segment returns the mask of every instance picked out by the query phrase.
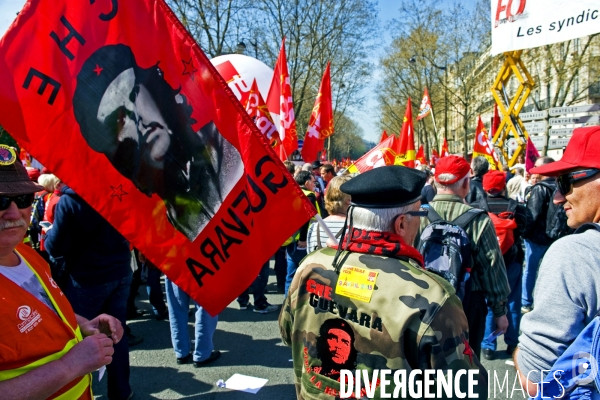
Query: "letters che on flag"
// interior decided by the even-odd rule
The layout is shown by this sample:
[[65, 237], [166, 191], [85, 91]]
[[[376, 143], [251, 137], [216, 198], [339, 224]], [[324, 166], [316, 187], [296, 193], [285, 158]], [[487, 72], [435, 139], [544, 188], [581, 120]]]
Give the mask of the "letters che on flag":
[[218, 313], [254, 281], [262, 265], [289, 236], [315, 212], [241, 105], [195, 42], [162, 0], [76, 2], [64, 0], [33, 0], [28, 2], [0, 43], [0, 124], [25, 148], [71, 187], [177, 284], [214, 315]]

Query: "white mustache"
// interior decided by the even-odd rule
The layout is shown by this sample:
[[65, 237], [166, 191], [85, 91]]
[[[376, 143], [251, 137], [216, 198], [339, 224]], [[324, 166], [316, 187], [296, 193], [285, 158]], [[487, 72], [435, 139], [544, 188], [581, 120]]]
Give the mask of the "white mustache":
[[25, 220], [21, 218], [22, 219], [16, 220], [0, 220], [0, 231], [10, 228], [19, 227], [24, 227], [26, 230], [28, 225]]

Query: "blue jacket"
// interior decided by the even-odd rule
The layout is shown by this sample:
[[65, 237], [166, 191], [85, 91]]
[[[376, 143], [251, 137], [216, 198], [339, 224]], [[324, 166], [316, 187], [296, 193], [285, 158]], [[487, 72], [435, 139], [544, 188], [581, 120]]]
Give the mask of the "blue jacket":
[[75, 281], [82, 285], [101, 284], [115, 281], [131, 275], [131, 254], [128, 241], [97, 212], [71, 189], [65, 186], [61, 191], [62, 195], [56, 207], [53, 227], [48, 232], [45, 244], [48, 253], [55, 259], [63, 257], [68, 272]]

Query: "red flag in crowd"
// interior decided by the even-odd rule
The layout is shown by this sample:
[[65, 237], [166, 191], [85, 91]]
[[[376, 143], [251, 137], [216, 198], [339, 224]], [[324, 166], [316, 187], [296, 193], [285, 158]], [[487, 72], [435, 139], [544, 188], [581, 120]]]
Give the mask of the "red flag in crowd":
[[396, 154], [395, 149], [397, 145], [397, 139], [395, 135], [391, 135], [383, 142], [376, 146], [348, 167], [348, 172], [353, 173], [359, 172], [360, 173], [379, 167], [389, 165], [394, 165], [396, 160]]
[[37, 159], [53, 171], [180, 287], [215, 316], [254, 281], [263, 264], [295, 230], [316, 213], [227, 85], [163, 0], [144, 0], [121, 2], [76, 2], [64, 0], [30, 0], [26, 5], [0, 43], [0, 124]]
[[485, 157], [489, 161], [490, 169], [497, 170], [501, 170], [501, 167], [499, 159], [495, 151], [494, 152], [494, 147], [488, 136], [487, 131], [480, 117], [479, 116], [476, 132], [476, 138], [473, 149], [473, 157], [481, 156]]
[[430, 165], [436, 166], [440, 158], [438, 151], [434, 148], [432, 151], [430, 162]]
[[250, 117], [251, 117], [258, 128], [266, 137], [271, 147], [274, 148], [276, 153], [279, 153], [280, 140], [279, 135], [264, 101], [260, 93], [256, 79], [254, 79], [251, 89], [246, 99], [245, 108]]
[[490, 139], [493, 139], [497, 133], [498, 129], [500, 125], [500, 118], [498, 110], [498, 106], [495, 102], [494, 107], [494, 112], [492, 124], [492, 131], [490, 135]]
[[386, 131], [384, 130], [382, 133], [382, 135], [380, 139], [379, 143], [381, 143], [387, 139], [388, 137], [388, 135]]
[[405, 114], [403, 121], [403, 125], [397, 150], [397, 157], [396, 164], [414, 168], [416, 155], [414, 140], [414, 129], [412, 115], [412, 107], [410, 98], [408, 98]]
[[448, 143], [446, 138], [444, 138], [440, 155], [440, 159], [441, 158], [449, 156], [449, 152]]
[[423, 97], [422, 101], [420, 105], [419, 112], [416, 120], [420, 120], [426, 117], [431, 113], [432, 107], [430, 99], [427, 88], [425, 88]]
[[333, 134], [333, 113], [331, 93], [330, 66], [329, 62], [326, 67], [310, 118], [302, 149], [302, 157], [305, 162], [312, 162], [317, 160], [317, 153], [323, 149], [324, 139]]
[[321, 161], [327, 161], [327, 151], [326, 149], [322, 149], [321, 156]]
[[536, 160], [541, 156], [533, 143], [529, 137], [528, 137], [526, 146], [525, 167], [525, 168], [528, 173], [530, 169], [534, 167]]
[[285, 36], [282, 41], [280, 52], [274, 69], [274, 73], [266, 102], [269, 111], [276, 114], [280, 117], [278, 129], [280, 136], [286, 155], [290, 155], [298, 148], [296, 124], [290, 81], [285, 50]]
[[416, 167], [420, 166], [421, 165], [426, 165], [427, 163], [424, 152], [423, 144], [422, 146], [421, 144], [416, 155], [415, 166]]

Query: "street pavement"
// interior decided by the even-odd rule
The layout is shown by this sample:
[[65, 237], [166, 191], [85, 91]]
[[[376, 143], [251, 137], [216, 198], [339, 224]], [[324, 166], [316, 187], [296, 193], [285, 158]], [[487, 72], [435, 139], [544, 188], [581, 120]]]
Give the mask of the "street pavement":
[[[282, 344], [277, 323], [279, 312], [264, 315], [253, 312], [251, 308], [239, 310], [236, 302], [231, 303], [220, 315], [214, 338], [215, 349], [222, 351], [222, 357], [205, 367], [195, 368], [192, 364], [178, 365], [172, 348], [168, 320], [157, 322], [151, 314], [151, 307], [147, 299], [146, 288], [141, 286], [137, 300], [138, 307], [148, 313], [141, 318], [128, 323], [134, 333], [144, 335], [144, 342], [130, 349], [131, 376], [130, 380], [135, 400], [154, 399], [245, 400], [279, 400], [296, 399], [295, 394], [290, 350]], [[524, 399], [522, 391], [512, 391], [515, 378], [514, 368], [505, 363], [509, 358], [504, 350], [506, 346], [500, 337], [499, 350], [494, 361], [481, 360], [490, 374], [490, 398], [501, 399]], [[267, 379], [267, 383], [256, 395], [218, 387], [216, 383], [219, 379], [226, 380], [236, 373]], [[268, 302], [281, 306], [284, 296], [276, 293], [275, 277], [272, 268], [267, 291]], [[98, 383], [98, 373], [94, 373], [93, 391], [96, 399], [106, 400], [106, 375]], [[190, 338], [194, 338], [193, 315], [189, 323]], [[497, 379], [496, 392], [494, 397], [494, 375]], [[504, 382], [504, 389], [499, 389]]]

